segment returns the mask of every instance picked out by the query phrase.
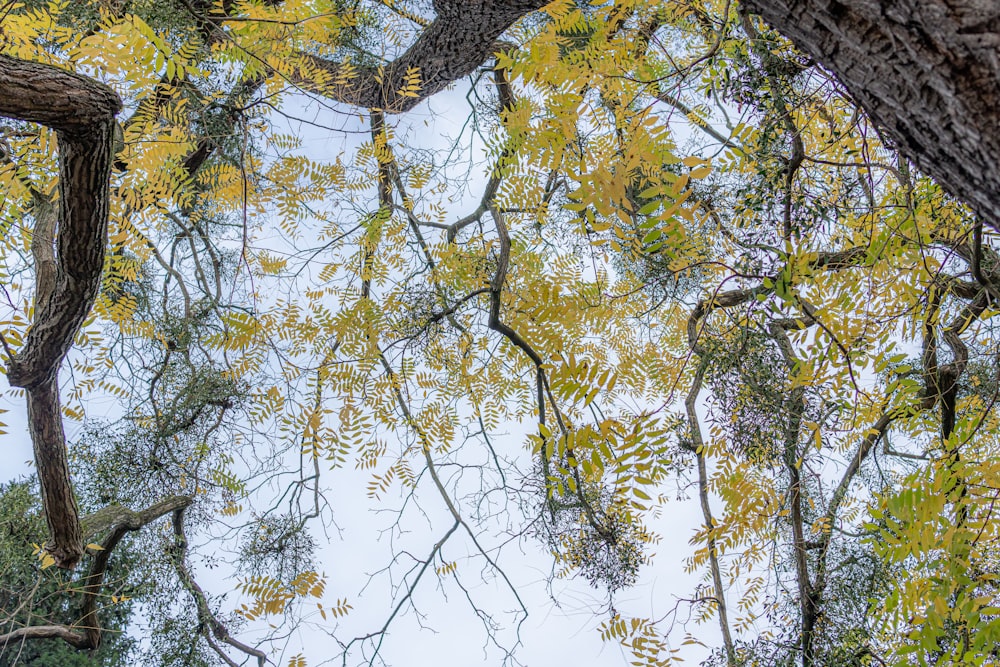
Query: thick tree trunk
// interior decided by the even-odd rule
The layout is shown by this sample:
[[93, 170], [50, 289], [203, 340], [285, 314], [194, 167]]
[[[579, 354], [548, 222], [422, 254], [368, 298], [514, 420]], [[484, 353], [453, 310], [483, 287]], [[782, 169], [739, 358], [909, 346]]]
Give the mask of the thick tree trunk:
[[1000, 228], [1000, 2], [989, 0], [741, 0], [746, 8], [758, 14], [835, 74], [865, 110], [906, 155], [953, 194], [970, 204], [993, 228]]
[[8, 360], [7, 377], [11, 386], [23, 387], [27, 393], [29, 428], [41, 485], [43, 505], [51, 536], [47, 547], [59, 567], [72, 568], [84, 553], [78, 511], [71, 485], [59, 397], [58, 370], [98, 295], [105, 252], [109, 210], [109, 179], [111, 170], [114, 118], [122, 105], [113, 91], [96, 81], [47, 65], [20, 60], [0, 55], [0, 115], [45, 125], [57, 130], [60, 166], [58, 236], [50, 220], [36, 226], [32, 247], [37, 275], [34, 318], [21, 349]]

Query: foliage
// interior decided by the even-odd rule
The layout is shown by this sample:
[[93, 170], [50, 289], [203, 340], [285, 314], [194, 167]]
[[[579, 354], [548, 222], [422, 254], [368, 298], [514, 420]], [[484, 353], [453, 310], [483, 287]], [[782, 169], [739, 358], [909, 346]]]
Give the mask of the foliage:
[[[168, 496], [191, 498], [192, 506], [170, 512], [170, 527], [136, 534], [149, 558], [129, 565], [151, 582], [142, 609], [124, 605], [101, 617], [110, 631], [131, 619], [148, 632], [143, 664], [206, 664], [275, 652], [292, 630], [315, 625], [336, 637], [348, 663], [376, 661], [390, 626], [432, 577], [459, 585], [506, 660], [526, 610], [504, 566], [511, 534], [554, 555], [556, 577], [580, 576], [607, 593], [611, 613], [600, 629], [638, 664], [672, 664], [678, 632], [662, 614], [631, 617], [617, 608], [615, 593], [637, 582], [660, 539], [651, 525], [683, 503], [702, 517], [687, 566], [706, 576], [689, 605], [723, 637], [706, 665], [990, 664], [1000, 637], [996, 584], [996, 333], [990, 319], [1000, 298], [1000, 262], [994, 233], [899, 157], [829, 75], [732, 2], [555, 2], [511, 25], [467, 85], [470, 118], [451, 145], [428, 145], [409, 115], [349, 106], [365, 86], [387, 88], [391, 66], [435, 19], [424, 2], [254, 1], [250, 2], [13, 3], [4, 8], [0, 51], [75, 71], [110, 84], [124, 100], [102, 290], [68, 363], [64, 417], [84, 424], [71, 446], [75, 487], [84, 507], [149, 507]], [[57, 187], [55, 136], [45, 127], [5, 121], [0, 166], [0, 272], [6, 284], [2, 339], [16, 353], [33, 316], [32, 233]], [[315, 559], [322, 530], [358, 508], [326, 500], [355, 469], [365, 476], [368, 500], [391, 514], [384, 627], [353, 633], [346, 624], [362, 601], [334, 588]], [[14, 563], [42, 528], [24, 486], [8, 487], [22, 503], [1, 515], [33, 517], [11, 527], [3, 558]], [[511, 614], [470, 596], [467, 581], [502, 581], [518, 608]], [[46, 579], [54, 592], [33, 601], [32, 614], [55, 615], [78, 594]], [[427, 82], [416, 67], [382, 97], [421, 100]], [[325, 137], [345, 131], [339, 150], [316, 150], [301, 108], [307, 106]], [[197, 578], [217, 566], [234, 582], [230, 595], [206, 593]], [[430, 520], [430, 539], [403, 542], [418, 513]], [[100, 650], [123, 655], [130, 645], [120, 637]], [[669, 484], [690, 488], [690, 499], [670, 499]]]
[[[4, 609], [3, 627], [61, 618], [67, 611], [66, 607], [72, 587], [78, 583], [51, 568], [40, 571], [37, 559], [32, 556], [31, 545], [45, 540], [45, 525], [35, 490], [27, 482], [11, 482], [0, 487], [0, 608]], [[83, 654], [57, 639], [23, 642], [0, 647], [0, 665], [30, 665], [40, 667], [126, 667], [131, 664], [135, 640], [124, 633], [134, 609], [135, 584], [127, 580], [116, 580], [110, 588], [117, 601], [109, 605], [105, 621], [108, 631], [106, 640], [97, 652]], [[138, 557], [134, 550], [130, 549], [121, 554], [123, 561], [117, 571], [124, 574]]]

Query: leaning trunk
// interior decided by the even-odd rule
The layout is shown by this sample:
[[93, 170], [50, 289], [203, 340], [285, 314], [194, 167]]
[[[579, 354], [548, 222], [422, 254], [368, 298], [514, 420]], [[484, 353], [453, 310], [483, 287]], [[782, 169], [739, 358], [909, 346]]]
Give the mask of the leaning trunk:
[[831, 70], [897, 147], [950, 192], [967, 202], [994, 228], [1000, 229], [1000, 105], [1000, 3], [986, 0], [743, 0], [744, 7], [758, 14], [823, 65]]
[[46, 209], [34, 230], [36, 236], [32, 244], [37, 279], [33, 319], [23, 346], [14, 354], [8, 349], [7, 379], [11, 386], [26, 389], [29, 426], [41, 486], [43, 505], [51, 536], [47, 549], [60, 567], [72, 568], [84, 553], [78, 511], [71, 484], [59, 396], [58, 371], [98, 294], [105, 254], [109, 209], [109, 181], [111, 169], [114, 117], [122, 105], [113, 91], [96, 81], [50, 66], [0, 55], [0, 116], [46, 125], [56, 130], [59, 152], [59, 211], [57, 236]]

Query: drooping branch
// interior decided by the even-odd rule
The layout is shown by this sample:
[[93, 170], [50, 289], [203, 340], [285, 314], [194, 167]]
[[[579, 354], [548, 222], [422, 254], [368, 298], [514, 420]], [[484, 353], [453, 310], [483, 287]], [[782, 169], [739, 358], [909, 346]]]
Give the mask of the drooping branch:
[[390, 113], [400, 113], [410, 110], [426, 98], [439, 92], [456, 80], [473, 72], [492, 55], [496, 39], [521, 17], [548, 4], [548, 0], [434, 0], [433, 4], [437, 15], [412, 46], [396, 59], [381, 67], [360, 67], [315, 56], [303, 56], [328, 77], [323, 84], [305, 80], [297, 82], [317, 93], [346, 104], [377, 109]]
[[[815, 644], [816, 626], [821, 614], [822, 590], [815, 585], [810, 575], [804, 524], [804, 486], [801, 473], [801, 466], [804, 456], [798, 448], [806, 406], [806, 386], [799, 384], [788, 391], [783, 402], [785, 424], [783, 450], [785, 466], [789, 476], [788, 498], [789, 502], [789, 520], [791, 525], [793, 557], [796, 573], [797, 594], [800, 612], [800, 632], [798, 640], [801, 651], [801, 667], [812, 667], [815, 663]], [[773, 321], [768, 327], [769, 332], [782, 354], [790, 379], [794, 377], [802, 362], [795, 353], [788, 334], [788, 326]]]
[[444, 543], [460, 525], [463, 528], [475, 547], [493, 570], [499, 574], [518, 603], [522, 614], [522, 621], [528, 617], [528, 610], [516, 588], [505, 572], [481, 543], [475, 532], [462, 515], [451, 495], [449, 494], [433, 460], [431, 439], [415, 418], [403, 393], [403, 384], [383, 352], [379, 349], [379, 358], [382, 366], [388, 376], [393, 380], [392, 384], [394, 397], [408, 427], [414, 431], [419, 439], [427, 469], [437, 490], [453, 519], [454, 523], [444, 536], [434, 547], [430, 555], [420, 569], [416, 578], [408, 588], [405, 596], [397, 605], [380, 631], [351, 641], [365, 640], [378, 636], [379, 641], [376, 647], [376, 654], [379, 648], [390, 624], [402, 607], [411, 597], [420, 578], [431, 561], [436, 557]]
[[[697, 410], [697, 402], [702, 388], [709, 357], [702, 357], [699, 362], [685, 404], [690, 442], [684, 447], [694, 453], [697, 462], [699, 499], [703, 517], [709, 563], [714, 591], [714, 599], [719, 616], [719, 624], [722, 635], [727, 664], [731, 667], [737, 664], [735, 649], [731, 633], [728, 611], [719, 557], [718, 543], [716, 539], [716, 524], [711, 507], [710, 500], [709, 478], [707, 470], [705, 446]], [[693, 327], [697, 329], [697, 322]]]
[[7, 375], [10, 385], [27, 389], [28, 421], [42, 491], [43, 505], [51, 537], [49, 549], [59, 567], [72, 568], [83, 553], [78, 511], [70, 482], [59, 397], [58, 370], [98, 295], [106, 245], [114, 117], [122, 107], [114, 91], [91, 79], [47, 65], [0, 56], [0, 115], [45, 125], [56, 130], [59, 150], [59, 214], [54, 256], [50, 239], [51, 229], [36, 229], [35, 257], [43, 260], [33, 321], [22, 348], [8, 362]]
[[207, 642], [228, 665], [238, 665], [214, 642], [217, 640], [234, 648], [248, 656], [255, 658], [259, 667], [263, 667], [267, 661], [267, 656], [263, 651], [243, 643], [231, 636], [227, 628], [215, 615], [209, 607], [208, 599], [203, 590], [195, 580], [187, 566], [186, 559], [188, 543], [184, 528], [184, 517], [186, 506], [174, 509], [172, 515], [174, 543], [171, 555], [175, 571], [195, 603], [202, 633]]
[[994, 158], [1000, 151], [1000, 61], [995, 57], [1000, 40], [1000, 4], [978, 0], [762, 0], [743, 0], [744, 7], [758, 13], [799, 47], [836, 74], [855, 99], [905, 154], [952, 193], [970, 204], [993, 228], [1000, 228], [1000, 170]]

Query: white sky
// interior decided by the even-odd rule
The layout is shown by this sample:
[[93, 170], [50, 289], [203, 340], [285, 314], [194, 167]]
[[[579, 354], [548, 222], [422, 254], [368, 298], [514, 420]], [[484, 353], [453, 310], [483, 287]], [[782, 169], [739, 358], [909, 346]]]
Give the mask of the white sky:
[[[626, 665], [632, 659], [615, 643], [603, 643], [596, 628], [608, 616], [607, 594], [590, 587], [582, 578], [554, 581], [549, 588], [553, 563], [542, 544], [528, 537], [508, 544], [496, 559], [517, 589], [530, 614], [521, 627], [516, 659], [528, 666], [592, 665], [596, 667]], [[329, 497], [341, 532], [319, 553], [320, 570], [329, 575], [327, 598], [348, 597], [354, 607], [338, 635], [341, 640], [378, 630], [389, 616], [391, 593], [386, 575], [369, 580], [365, 575], [388, 565], [389, 547], [378, 538], [394, 517], [377, 513], [402, 503], [391, 495], [380, 503], [368, 502], [364, 491], [370, 475], [342, 468], [327, 476], [334, 489]], [[500, 665], [504, 656], [490, 641], [461, 589], [447, 577], [439, 579], [429, 569], [413, 597], [422, 618], [411, 610], [394, 620], [380, 653], [388, 665], [455, 667], [478, 664]], [[696, 501], [672, 503], [650, 527], [663, 537], [652, 563], [644, 568], [637, 585], [615, 596], [615, 607], [625, 616], [661, 617], [672, 611], [681, 597], [689, 597], [700, 577], [684, 571], [684, 561], [693, 551], [688, 541], [702, 521]], [[436, 150], [447, 148], [461, 133], [469, 112], [466, 82], [460, 82], [403, 116], [387, 116], [387, 124], [395, 127], [396, 143]], [[292, 113], [320, 125], [343, 127], [348, 132], [330, 132], [305, 123], [290, 122], [289, 130], [305, 139], [303, 153], [321, 160], [346, 151], [349, 157], [358, 144], [369, 139], [367, 119], [308, 104]], [[459, 561], [458, 575], [479, 607], [490, 613], [515, 610], [518, 604], [508, 589], [477, 554], [467, 535], [456, 532], [441, 552], [446, 560]], [[451, 524], [450, 515], [426, 476], [418, 489], [421, 509], [433, 517], [425, 522], [416, 512], [409, 513], [399, 544], [423, 559]], [[321, 631], [304, 631], [290, 641], [286, 657], [302, 651], [309, 657], [339, 651]], [[458, 219], [475, 209], [481, 196], [484, 173], [466, 189], [464, 198], [451, 209], [448, 220]], [[526, 429], [512, 424], [509, 436], [495, 438], [508, 454], [525, 456]], [[686, 628], [676, 625], [671, 642], [688, 664], [696, 663], [707, 651], [695, 645], [682, 646]], [[710, 646], [718, 645], [718, 626], [713, 623], [699, 625], [691, 621], [686, 629]], [[504, 647], [513, 647], [514, 637], [509, 626], [496, 637]], [[454, 171], [464, 175], [466, 154], [457, 158]], [[678, 606], [680, 622], [688, 618], [687, 604]], [[485, 161], [481, 146], [476, 146], [476, 159]]]
[[[602, 643], [596, 628], [607, 615], [607, 597], [579, 578], [550, 581], [552, 561], [539, 542], [526, 538], [508, 543], [499, 554], [494, 553], [531, 614], [520, 628], [520, 645], [514, 657], [522, 664], [539, 667], [627, 665], [630, 659], [616, 643]], [[365, 494], [369, 473], [355, 471], [351, 465], [323, 474], [338, 531], [331, 527], [329, 544], [319, 550], [317, 569], [328, 576], [325, 605], [346, 597], [354, 608], [337, 632], [341, 640], [377, 630], [389, 616], [392, 605], [388, 576], [375, 573], [389, 564], [392, 552], [383, 531], [394, 521], [392, 516], [378, 511], [400, 507], [401, 499], [391, 494], [380, 503], [369, 501]], [[490, 642], [482, 624], [451, 577], [438, 578], [428, 570], [412, 598], [419, 614], [409, 607], [393, 621], [380, 653], [385, 663], [413, 667], [465, 667], [469, 665], [501, 665], [504, 656]], [[695, 645], [681, 646], [686, 630], [710, 646], [719, 645], [716, 622], [680, 624], [688, 617], [688, 607], [678, 599], [690, 596], [700, 577], [684, 572], [684, 561], [693, 551], [688, 542], [702, 520], [696, 499], [669, 504], [650, 527], [662, 537], [652, 564], [643, 568], [638, 585], [616, 595], [614, 605], [626, 616], [664, 617], [677, 607], [678, 621], [670, 640], [688, 664], [696, 664], [706, 651]], [[456, 532], [442, 552], [446, 560], [458, 560], [458, 575], [479, 607], [507, 622], [496, 638], [507, 648], [514, 645], [509, 612], [517, 608], [516, 599], [479, 556], [468, 557], [474, 550], [467, 535]], [[403, 138], [405, 123], [413, 127], [405, 141], [422, 143], [433, 148], [458, 135], [468, 113], [465, 83], [434, 97], [403, 118], [390, 118]], [[429, 479], [425, 477], [417, 491], [423, 513], [408, 510], [395, 546], [423, 559], [451, 522]], [[328, 126], [352, 125], [362, 132], [352, 135], [291, 123], [290, 128], [305, 137], [307, 150], [327, 159], [367, 139], [367, 122], [359, 123], [312, 105], [295, 114]], [[332, 630], [335, 620], [322, 625], [309, 600], [304, 610], [310, 622], [291, 635], [274, 660], [280, 666], [301, 651], [312, 666], [339, 655], [340, 649], [323, 630]], [[31, 449], [25, 426], [23, 405], [10, 403], [10, 412], [0, 416], [9, 433], [0, 437], [0, 446], [5, 462], [0, 477], [4, 482], [30, 472]], [[231, 609], [246, 601], [233, 592], [236, 582], [222, 571], [199, 568], [197, 552], [210, 552], [213, 542], [203, 536], [190, 559], [200, 583], [215, 594], [230, 593], [222, 609]], [[513, 424], [507, 437], [497, 438], [511, 455], [526, 456], [523, 431]], [[470, 212], [478, 202], [479, 192], [472, 186], [467, 203], [455, 207], [451, 220]], [[101, 418], [102, 401], [95, 398], [90, 414]], [[347, 664], [357, 664], [362, 656], [356, 652]], [[322, 529], [316, 525], [315, 536], [323, 543]]]

